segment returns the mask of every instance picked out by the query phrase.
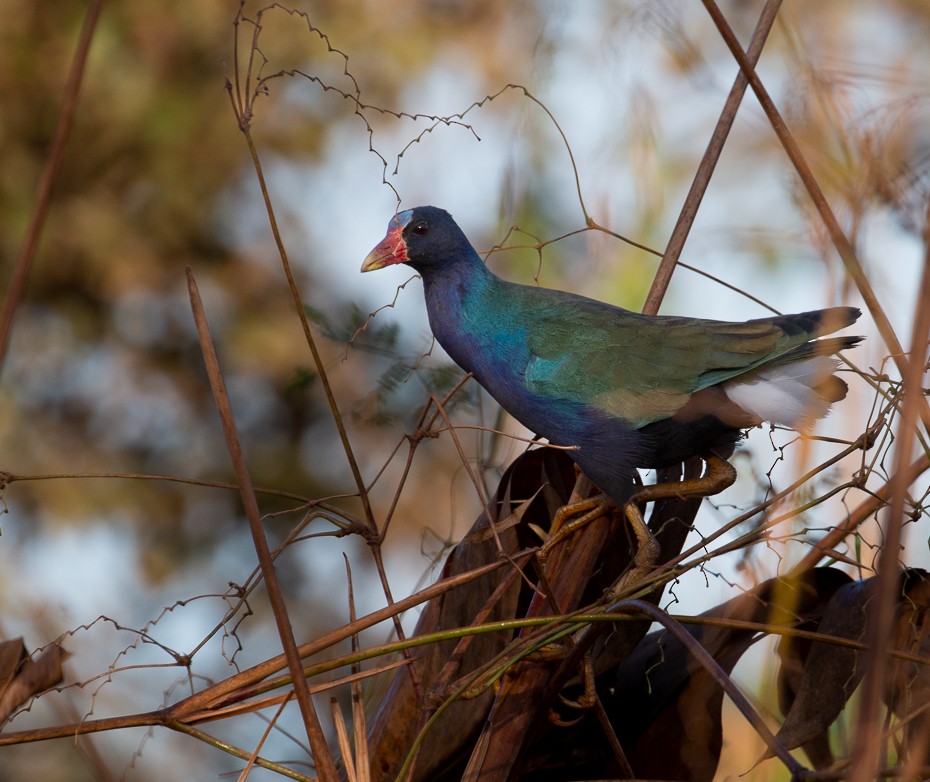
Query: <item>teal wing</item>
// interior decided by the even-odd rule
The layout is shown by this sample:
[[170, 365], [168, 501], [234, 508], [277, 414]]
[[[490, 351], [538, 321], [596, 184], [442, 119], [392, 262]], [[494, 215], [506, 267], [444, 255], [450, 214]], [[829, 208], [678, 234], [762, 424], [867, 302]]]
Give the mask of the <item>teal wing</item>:
[[[589, 404], [638, 427], [673, 415], [686, 403], [693, 392], [747, 373], [803, 346], [819, 333], [826, 333], [814, 313], [743, 322], [728, 322], [689, 318], [645, 316], [588, 299], [561, 294], [549, 301], [538, 298], [532, 323], [526, 331], [531, 356], [525, 371], [525, 383], [535, 393]], [[847, 324], [835, 324], [829, 331]]]

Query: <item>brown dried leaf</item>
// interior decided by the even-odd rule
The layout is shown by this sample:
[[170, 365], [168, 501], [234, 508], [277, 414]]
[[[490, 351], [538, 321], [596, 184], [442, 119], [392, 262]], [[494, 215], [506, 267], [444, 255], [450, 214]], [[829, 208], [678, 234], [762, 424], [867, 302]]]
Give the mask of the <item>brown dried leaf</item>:
[[[803, 747], [815, 768], [824, 768], [834, 761], [829, 747], [828, 730], [858, 685], [863, 673], [861, 655], [854, 649], [827, 642], [806, 642], [794, 641], [780, 643], [779, 652], [783, 662], [783, 669], [779, 677], [779, 702], [786, 719], [776, 736], [790, 749]], [[874, 592], [872, 579], [848, 583], [839, 589], [833, 597], [821, 621], [813, 628], [809, 625], [803, 629], [814, 629], [822, 634], [859, 642], [864, 638], [867, 618], [866, 607]]]
[[[722, 742], [721, 706], [724, 692], [715, 678], [695, 661], [680, 643], [662, 630], [647, 635], [625, 661], [607, 674], [598, 677], [596, 690], [636, 778], [705, 782], [714, 779]], [[831, 596], [849, 577], [829, 568], [819, 568], [796, 580], [773, 579], [700, 615], [705, 619], [735, 620], [793, 626], [814, 620], [822, 614]], [[564, 778], [568, 767], [581, 778], [612, 778], [623, 776], [607, 746], [604, 735], [593, 716], [587, 714], [577, 726], [550, 734], [531, 748], [526, 778], [538, 782], [553, 782]], [[703, 624], [689, 626], [689, 632], [709, 651], [728, 674], [742, 655], [759, 638], [755, 630]]]
[[[451, 681], [472, 671], [501, 651], [511, 640], [510, 634], [494, 633], [437, 644], [421, 650], [412, 665], [419, 684], [419, 698], [408, 670], [398, 671], [369, 725], [373, 781], [394, 779], [424, 721], [447, 695]], [[525, 546], [538, 546], [538, 540], [528, 527], [531, 523], [547, 530], [556, 509], [566, 502], [574, 482], [574, 465], [563, 452], [550, 449], [534, 449], [523, 454], [505, 471], [490, 506], [496, 510], [495, 529], [506, 554], [512, 554]], [[519, 574], [502, 569], [427, 603], [414, 635], [467, 626], [475, 622], [514, 618], [518, 613], [518, 602], [528, 602]], [[478, 697], [454, 703], [430, 730], [416, 760], [413, 780], [434, 780], [444, 768], [469, 752], [489, 709], [494, 694], [489, 692]], [[486, 514], [482, 514], [446, 561], [442, 576], [454, 575], [498, 559], [500, 555]]]
[[22, 637], [11, 640], [0, 642], [0, 692], [4, 691], [15, 676], [22, 662], [27, 656], [27, 651]]
[[59, 683], [63, 678], [62, 663], [68, 654], [57, 644], [52, 644], [35, 660], [28, 657], [22, 637], [0, 643], [0, 723], [6, 720], [13, 711], [32, 697]]
[[[478, 746], [462, 779], [494, 779], [519, 765], [524, 750], [541, 736], [547, 736], [553, 728], [549, 717], [557, 696], [567, 683], [578, 678], [579, 667], [586, 654], [591, 660], [594, 677], [625, 659], [647, 632], [649, 622], [627, 622], [618, 627], [594, 626], [575, 636], [571, 650], [562, 660], [525, 662], [505, 676]], [[615, 514], [614, 518], [604, 517], [592, 522], [550, 552], [546, 567], [544, 589], [534, 595], [525, 616], [545, 616], [551, 614], [553, 602], [561, 613], [597, 601], [632, 563], [637, 544], [626, 521]], [[679, 553], [702, 501], [701, 497], [675, 498], [654, 502], [649, 525], [661, 548], [658, 565]], [[703, 460], [694, 459], [659, 473], [658, 482], [673, 482], [700, 475], [704, 468]], [[660, 586], [643, 599], [657, 604], [664, 589]], [[601, 749], [605, 749], [611, 744], [598, 729]], [[570, 721], [578, 715], [572, 711], [564, 717]], [[567, 692], [572, 698], [581, 693]]]
[[[578, 669], [565, 663], [525, 662], [501, 686], [493, 729], [479, 732], [489, 715], [490, 695], [454, 704], [429, 732], [417, 758], [412, 780], [461, 780], [466, 758], [472, 753], [472, 769], [481, 774], [489, 762], [512, 766], [521, 746], [529, 745], [529, 767], [547, 750], [552, 728], [545, 719], [555, 694]], [[443, 644], [421, 652], [414, 666], [422, 684], [419, 702], [407, 673], [396, 675], [391, 690], [371, 723], [373, 779], [394, 779], [420, 726], [448, 691], [453, 679], [473, 670], [504, 648], [511, 638], [496, 634], [455, 644]], [[541, 449], [524, 453], [503, 477], [495, 497], [498, 508], [496, 530], [508, 553], [540, 545], [534, 526], [547, 531], [556, 512], [568, 499], [575, 481], [574, 465], [562, 451]], [[564, 609], [598, 600], [630, 563], [635, 543], [624, 522], [611, 521], [607, 530], [596, 530], [597, 523], [579, 531], [549, 553], [545, 591]], [[426, 607], [416, 634], [470, 624], [485, 606], [488, 597], [507, 575], [502, 572], [470, 588], [445, 595]], [[702, 500], [698, 498], [671, 498], [654, 503], [649, 524], [661, 546], [661, 562], [678, 555]], [[625, 659], [648, 630], [648, 621], [626, 623], [605, 633], [600, 639], [591, 631], [596, 670], [612, 676], [617, 664]], [[498, 557], [488, 518], [481, 516], [446, 564], [446, 574], [458, 573]], [[512, 583], [492, 613], [484, 615], [481, 620], [553, 613], [551, 605], [521, 579], [511, 574]], [[595, 742], [600, 753], [607, 747], [602, 729], [589, 723], [586, 740]], [[700, 475], [704, 463], [695, 459], [684, 468], [686, 478]], [[681, 480], [682, 466], [673, 474], [663, 475], [662, 480]], [[656, 603], [663, 592], [657, 588], [647, 599]], [[560, 728], [555, 737], [567, 735]]]
[[[558, 686], [559, 659], [526, 660], [504, 674], [478, 745], [462, 777], [463, 781], [506, 778], [529, 736], [533, 734], [533, 725], [545, 714], [552, 697], [550, 691], [553, 685]], [[573, 610], [579, 606], [602, 550], [612, 536], [612, 523], [609, 513], [591, 522], [557, 545], [550, 554], [545, 566], [548, 589], [539, 590], [534, 594], [526, 615], [532, 617], [542, 617]], [[560, 678], [567, 680], [567, 673]]]
[[[930, 745], [927, 739], [930, 726], [927, 708], [930, 703], [930, 669], [928, 665], [893, 657], [890, 662], [885, 700], [893, 712], [900, 720], [907, 720], [905, 728], [905, 743], [901, 754], [909, 759], [912, 764], [921, 765], [926, 764]], [[895, 621], [894, 648], [907, 653], [930, 658], [930, 577], [924, 570], [910, 569], [904, 573], [902, 588], [903, 593]]]
[[[786, 718], [777, 736], [788, 748], [803, 747], [815, 768], [822, 769], [832, 764], [833, 756], [829, 746], [828, 730], [858, 685], [863, 674], [862, 657], [857, 650], [826, 642], [785, 639], [779, 646], [782, 668], [779, 677], [779, 704]], [[901, 597], [897, 612], [893, 645], [896, 650], [926, 656], [930, 650], [930, 581], [924, 570], [910, 569], [902, 574]], [[827, 635], [857, 641], [864, 639], [868, 607], [874, 591], [874, 578], [848, 584], [837, 592], [818, 627], [804, 626]], [[902, 719], [925, 708], [930, 699], [930, 674], [924, 665], [891, 657], [885, 700], [895, 715]], [[908, 724], [905, 733], [910, 749], [924, 755], [927, 751], [926, 733], [929, 723], [922, 715], [915, 722]]]

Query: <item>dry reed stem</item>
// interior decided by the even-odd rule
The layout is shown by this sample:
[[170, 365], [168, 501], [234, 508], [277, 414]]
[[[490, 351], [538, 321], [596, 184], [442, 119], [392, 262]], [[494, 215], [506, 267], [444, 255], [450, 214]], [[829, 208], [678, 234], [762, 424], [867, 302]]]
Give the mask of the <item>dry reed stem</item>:
[[0, 314], [0, 374], [4, 363], [16, 310], [24, 295], [32, 265], [51, 202], [54, 188], [61, 167], [66, 143], [70, 132], [88, 56], [104, 0], [91, 0], [69, 71], [61, 106], [48, 155], [39, 180], [36, 204], [31, 214]]
[[206, 367], [215, 403], [221, 419], [224, 435], [261, 568], [274, 618], [292, 679], [296, 696], [319, 775], [323, 782], [337, 782], [338, 774], [309, 691], [309, 685], [304, 677], [301, 662], [286, 605], [265, 533], [257, 500], [238, 436], [232, 410], [198, 290], [192, 272], [188, 268], [187, 275], [191, 303]]
[[[644, 314], [657, 314], [698, 210], [724, 146], [748, 84], [747, 76], [741, 70], [735, 79], [707, 148], [701, 161], [670, 237], [664, 254], [657, 270], [642, 310]], [[753, 65], [757, 63], [783, 0], [767, 0], [747, 51], [747, 58]]]
[[884, 744], [881, 715], [887, 671], [887, 657], [891, 642], [900, 570], [901, 533], [910, 475], [909, 467], [921, 408], [925, 402], [922, 385], [925, 371], [928, 340], [930, 336], [930, 208], [928, 208], [924, 234], [925, 255], [921, 281], [918, 289], [911, 345], [903, 379], [903, 407], [895, 438], [894, 470], [889, 491], [891, 503], [885, 514], [882, 545], [878, 565], [878, 588], [868, 616], [866, 670], [855, 732], [850, 777], [851, 782], [867, 782], [875, 777]]

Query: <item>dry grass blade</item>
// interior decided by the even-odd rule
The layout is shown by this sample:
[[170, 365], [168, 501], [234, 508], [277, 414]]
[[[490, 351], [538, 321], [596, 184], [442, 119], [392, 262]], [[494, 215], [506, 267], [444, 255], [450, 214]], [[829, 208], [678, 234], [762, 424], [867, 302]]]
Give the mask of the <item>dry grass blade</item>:
[[345, 719], [339, 706], [338, 701], [335, 697], [330, 700], [330, 709], [331, 717], [336, 729], [337, 739], [337, 743], [342, 757], [345, 774], [347, 782], [359, 782], [353, 757], [352, 748], [350, 744], [347, 727], [345, 723]]
[[295, 771], [285, 764], [272, 762], [252, 752], [245, 751], [195, 728], [187, 725], [178, 724], [169, 726], [176, 730], [197, 739], [206, 745], [212, 746], [255, 766], [270, 770], [282, 777], [300, 782], [317, 782], [316, 778]]
[[[366, 725], [365, 705], [363, 695], [361, 671], [357, 662], [352, 664], [353, 679], [351, 685], [351, 695], [354, 743], [354, 754], [349, 747], [347, 736], [345, 742], [346, 746], [341, 748], [349, 782], [369, 782], [370, 776], [369, 770], [370, 764]], [[349, 620], [353, 624], [357, 619], [351, 567], [348, 557], [344, 556], [348, 588]], [[360, 649], [358, 635], [353, 635], [351, 641], [352, 652], [357, 653]], [[343, 715], [340, 710], [340, 721]]]
[[282, 701], [277, 711], [266, 727], [241, 773], [238, 778], [237, 782], [246, 782], [251, 771], [258, 761], [261, 749], [271, 732], [274, 728], [284, 709], [290, 699], [290, 693]]

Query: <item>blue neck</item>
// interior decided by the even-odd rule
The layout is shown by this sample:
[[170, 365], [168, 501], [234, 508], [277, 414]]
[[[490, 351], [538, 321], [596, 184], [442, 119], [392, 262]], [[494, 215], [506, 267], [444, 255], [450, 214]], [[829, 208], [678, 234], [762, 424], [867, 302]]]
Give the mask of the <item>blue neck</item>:
[[474, 250], [467, 255], [458, 258], [455, 262], [422, 270], [424, 290], [431, 328], [437, 340], [455, 361], [466, 370], [474, 373], [479, 382], [492, 373], [498, 382], [511, 375], [528, 360], [525, 332], [513, 314], [517, 304], [512, 295], [515, 286], [499, 278], [488, 269]]
[[463, 253], [452, 262], [421, 269], [431, 329], [438, 342], [458, 365], [475, 376], [476, 380], [506, 409], [517, 415], [522, 423], [534, 432], [546, 432], [550, 441], [561, 444], [574, 444], [582, 439], [581, 431], [590, 423], [583, 413], [581, 404], [537, 394], [527, 383], [527, 375], [532, 357], [528, 331], [537, 318], [535, 298], [529, 298], [526, 287], [501, 280], [485, 266], [478, 255], [472, 251], [467, 255]]

